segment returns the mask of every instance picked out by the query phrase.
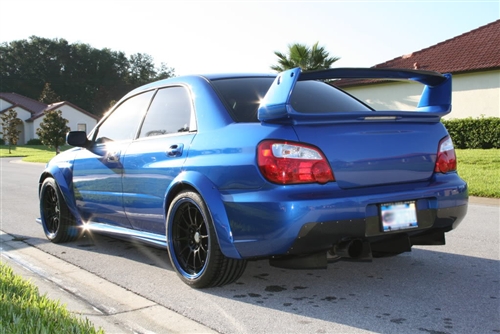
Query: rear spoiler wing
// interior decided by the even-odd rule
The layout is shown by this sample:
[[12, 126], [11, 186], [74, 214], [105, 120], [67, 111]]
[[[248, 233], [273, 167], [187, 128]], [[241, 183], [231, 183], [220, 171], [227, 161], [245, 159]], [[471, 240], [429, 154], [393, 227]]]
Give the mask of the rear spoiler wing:
[[339, 68], [316, 71], [302, 72], [300, 68], [295, 68], [280, 73], [276, 78], [262, 101], [258, 110], [258, 120], [263, 121], [282, 120], [290, 118], [299, 113], [292, 108], [290, 101], [291, 95], [297, 81], [314, 80], [339, 79], [343, 78], [356, 79], [375, 79], [408, 80], [419, 82], [425, 85], [419, 102], [416, 111], [430, 113], [436, 116], [441, 117], [451, 112], [451, 94], [452, 90], [451, 81], [451, 74], [441, 74], [436, 72], [419, 70], [397, 69], [355, 68]]

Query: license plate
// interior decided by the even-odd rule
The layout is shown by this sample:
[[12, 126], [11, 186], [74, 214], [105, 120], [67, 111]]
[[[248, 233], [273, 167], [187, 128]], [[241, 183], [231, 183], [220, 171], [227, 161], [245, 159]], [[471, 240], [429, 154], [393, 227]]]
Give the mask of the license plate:
[[403, 202], [380, 204], [380, 213], [382, 224], [382, 228], [383, 232], [388, 232], [392, 231], [416, 228], [418, 227], [415, 201], [410, 201], [406, 202]]

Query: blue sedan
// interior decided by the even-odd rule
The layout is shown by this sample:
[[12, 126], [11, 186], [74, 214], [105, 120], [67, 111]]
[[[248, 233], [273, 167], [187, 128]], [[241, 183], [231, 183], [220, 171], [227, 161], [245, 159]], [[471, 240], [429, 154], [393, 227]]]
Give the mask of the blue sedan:
[[[268, 259], [272, 265], [285, 268], [326, 268], [329, 261], [344, 258], [364, 260], [410, 251], [413, 245], [445, 245], [445, 233], [457, 227], [467, 213], [468, 197], [467, 184], [457, 175], [454, 145], [440, 119], [451, 111], [451, 75], [427, 71], [347, 68], [303, 72], [297, 68], [276, 75], [264, 74], [185, 76], [159, 81], [137, 88], [121, 99], [90, 133], [71, 131], [67, 137], [68, 144], [76, 147], [58, 155], [49, 162], [39, 181], [41, 224], [48, 239], [55, 243], [70, 242], [86, 232], [103, 233], [167, 248], [173, 266], [181, 279], [196, 289], [233, 283], [242, 275], [249, 260]], [[411, 111], [377, 111], [331, 84], [338, 78], [361, 78], [417, 81], [424, 87], [418, 108]]]

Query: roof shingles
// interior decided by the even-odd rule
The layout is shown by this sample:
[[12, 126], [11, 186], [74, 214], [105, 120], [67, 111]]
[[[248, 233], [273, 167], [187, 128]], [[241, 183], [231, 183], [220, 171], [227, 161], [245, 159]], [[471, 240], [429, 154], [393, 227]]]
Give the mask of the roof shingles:
[[417, 65], [418, 69], [442, 72], [455, 73], [495, 69], [500, 68], [500, 19], [491, 23], [419, 51], [414, 52], [409, 56], [404, 56], [373, 66], [376, 68], [404, 68], [413, 69]]
[[18, 106], [22, 108], [31, 113], [31, 117], [24, 121], [30, 122], [44, 115], [44, 113], [50, 110], [55, 110], [60, 107], [67, 105], [79, 111], [84, 114], [98, 120], [100, 119], [96, 116], [66, 101], [57, 102], [49, 105], [43, 103], [21, 95], [14, 93], [0, 93], [0, 98], [13, 105], [3, 110], [0, 110], [0, 114], [8, 110]]
[[[43, 103], [21, 95], [14, 93], [0, 93], [0, 99], [7, 101], [15, 106], [20, 106], [32, 114], [32, 116], [43, 113], [43, 112], [47, 107], [47, 105]], [[12, 107], [6, 108], [11, 110]], [[0, 110], [0, 113], [4, 111], [5, 110]]]

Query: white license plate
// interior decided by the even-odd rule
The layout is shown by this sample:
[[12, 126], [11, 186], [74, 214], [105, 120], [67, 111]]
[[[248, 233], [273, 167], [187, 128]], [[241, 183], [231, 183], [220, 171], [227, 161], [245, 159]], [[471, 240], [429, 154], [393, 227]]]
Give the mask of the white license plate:
[[415, 201], [408, 201], [406, 202], [388, 203], [380, 205], [380, 215], [382, 223], [382, 228], [383, 232], [388, 232], [392, 231], [416, 228], [418, 227], [416, 211], [416, 206]]

